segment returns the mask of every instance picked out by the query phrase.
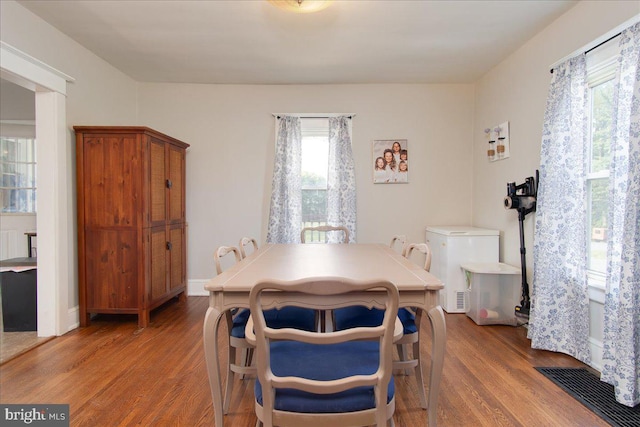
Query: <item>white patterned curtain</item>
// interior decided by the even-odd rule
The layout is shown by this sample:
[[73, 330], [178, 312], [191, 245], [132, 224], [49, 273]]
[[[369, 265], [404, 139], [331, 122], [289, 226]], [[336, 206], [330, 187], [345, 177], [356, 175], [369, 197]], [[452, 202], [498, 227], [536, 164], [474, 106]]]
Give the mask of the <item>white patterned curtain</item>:
[[277, 124], [276, 149], [272, 185], [272, 191], [267, 238], [267, 243], [299, 243], [302, 220], [301, 171], [301, 125], [299, 117], [285, 116], [276, 118]]
[[[327, 221], [329, 225], [339, 225], [344, 226], [350, 231], [350, 242], [356, 242], [356, 196], [355, 171], [350, 132], [350, 120], [348, 116], [329, 117], [329, 144], [327, 190]], [[337, 242], [336, 233], [329, 233], [329, 243]]]
[[586, 268], [587, 263], [586, 232], [587, 224], [585, 175], [587, 163], [588, 136], [586, 66], [585, 56], [581, 55], [567, 61], [555, 68], [548, 96], [543, 128], [540, 173], [534, 244], [534, 285], [532, 289], [529, 336], [532, 341], [532, 347], [566, 353], [586, 363], [590, 363], [589, 330], [589, 303]]
[[617, 102], [614, 108], [612, 159], [609, 178], [610, 182], [608, 227], [607, 270], [605, 301], [602, 380], [615, 386], [616, 401], [632, 407], [640, 403], [640, 22], [623, 31], [620, 37], [619, 82], [616, 96]]

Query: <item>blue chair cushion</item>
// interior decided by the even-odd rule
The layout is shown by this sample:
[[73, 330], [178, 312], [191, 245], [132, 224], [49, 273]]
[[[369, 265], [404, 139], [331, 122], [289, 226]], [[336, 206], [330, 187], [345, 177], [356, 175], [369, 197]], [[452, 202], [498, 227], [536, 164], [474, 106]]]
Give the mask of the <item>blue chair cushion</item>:
[[[279, 341], [271, 344], [271, 369], [274, 374], [280, 376], [294, 376], [318, 380], [332, 380], [354, 375], [372, 374], [377, 370], [379, 363], [379, 343], [367, 341], [350, 342], [328, 345], [321, 345], [287, 341]], [[275, 409], [292, 412], [305, 413], [337, 413], [350, 412], [374, 408], [375, 402], [373, 387], [360, 387], [337, 393], [324, 395], [310, 393], [293, 389], [276, 389]], [[258, 379], [254, 390], [257, 403], [263, 405], [262, 387]], [[392, 376], [387, 389], [387, 404], [393, 398], [395, 390]]]
[[407, 335], [415, 333], [418, 331], [415, 321], [415, 314], [406, 308], [398, 308], [398, 316], [403, 326], [403, 334]]
[[[316, 315], [315, 310], [292, 306], [288, 306], [280, 309], [272, 309], [264, 312], [266, 322], [268, 326], [277, 329], [287, 327], [291, 327], [308, 331], [316, 331]], [[234, 316], [231, 336], [241, 338], [245, 338], [245, 329], [250, 313], [250, 309], [242, 309]]]
[[335, 323], [335, 330], [343, 330], [358, 327], [371, 327], [381, 325], [384, 315], [384, 311], [379, 309], [369, 309], [363, 306], [350, 306], [345, 308], [335, 309], [333, 314]]
[[[361, 326], [367, 327], [381, 325], [385, 311], [377, 309], [369, 309], [363, 306], [351, 306], [349, 307], [334, 310], [335, 330], [341, 330]], [[403, 333], [408, 334], [417, 333], [417, 328], [415, 322], [415, 315], [409, 310], [405, 308], [398, 308], [398, 316], [403, 326]]]

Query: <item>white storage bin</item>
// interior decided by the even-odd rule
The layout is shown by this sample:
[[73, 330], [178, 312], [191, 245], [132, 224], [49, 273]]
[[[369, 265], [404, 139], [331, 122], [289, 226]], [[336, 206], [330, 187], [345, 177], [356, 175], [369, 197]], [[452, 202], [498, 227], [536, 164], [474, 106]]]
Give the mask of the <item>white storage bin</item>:
[[466, 314], [478, 325], [489, 325], [496, 324], [516, 326], [515, 306], [520, 303], [521, 295], [521, 269], [502, 263], [466, 263], [461, 266], [466, 275], [467, 284], [468, 310]]

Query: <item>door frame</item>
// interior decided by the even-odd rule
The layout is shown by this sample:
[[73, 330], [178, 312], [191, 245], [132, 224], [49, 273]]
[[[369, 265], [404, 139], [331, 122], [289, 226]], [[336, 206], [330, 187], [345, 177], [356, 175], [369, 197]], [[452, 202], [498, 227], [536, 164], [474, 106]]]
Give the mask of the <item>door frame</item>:
[[66, 116], [66, 85], [75, 79], [37, 59], [4, 42], [0, 42], [0, 77], [13, 83], [35, 92], [36, 116], [36, 141], [38, 153], [37, 174], [37, 230], [38, 234], [37, 311], [38, 337], [60, 336], [77, 326], [77, 315], [70, 312], [69, 307], [76, 305], [69, 301], [77, 279], [73, 272], [75, 256], [74, 233], [75, 216], [73, 196], [73, 184], [70, 172], [72, 165], [70, 150], [71, 131], [67, 129]]

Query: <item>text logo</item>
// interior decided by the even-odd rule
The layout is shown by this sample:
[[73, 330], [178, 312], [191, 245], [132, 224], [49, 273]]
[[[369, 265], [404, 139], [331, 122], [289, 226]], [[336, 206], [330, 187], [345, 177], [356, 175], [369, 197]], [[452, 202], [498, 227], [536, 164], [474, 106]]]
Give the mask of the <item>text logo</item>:
[[55, 427], [69, 427], [69, 404], [34, 404], [30, 405], [18, 404], [0, 404], [0, 426], [22, 426]]

